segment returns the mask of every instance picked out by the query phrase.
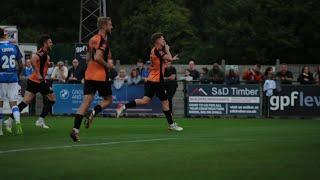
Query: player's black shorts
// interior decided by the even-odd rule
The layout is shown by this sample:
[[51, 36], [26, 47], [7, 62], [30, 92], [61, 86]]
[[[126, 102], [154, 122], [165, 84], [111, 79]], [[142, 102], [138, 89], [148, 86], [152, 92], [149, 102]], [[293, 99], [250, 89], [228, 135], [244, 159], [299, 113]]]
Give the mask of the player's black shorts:
[[165, 90], [164, 85], [163, 83], [152, 82], [148, 81], [150, 82], [145, 82], [144, 87], [144, 96], [148, 96], [147, 97], [151, 98], [155, 95], [161, 100], [159, 101], [163, 101], [168, 100]]
[[107, 82], [100, 81], [86, 80], [85, 79], [84, 86], [84, 95], [95, 94], [98, 90], [99, 96], [103, 97], [107, 97], [111, 95], [112, 95], [111, 83]]
[[27, 82], [27, 86], [26, 91], [28, 91], [34, 94], [37, 94], [39, 91], [42, 95], [46, 95], [54, 93], [53, 92], [53, 91], [49, 84], [43, 81], [41, 83], [37, 83], [28, 79]]

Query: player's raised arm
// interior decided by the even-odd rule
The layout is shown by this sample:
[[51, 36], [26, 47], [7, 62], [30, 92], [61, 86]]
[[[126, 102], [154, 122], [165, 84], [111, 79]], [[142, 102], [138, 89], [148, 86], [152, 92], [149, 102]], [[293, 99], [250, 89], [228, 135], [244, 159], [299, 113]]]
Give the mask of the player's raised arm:
[[167, 44], [165, 44], [164, 48], [165, 54], [163, 55], [163, 59], [169, 61], [174, 61], [179, 59], [178, 55], [172, 56], [171, 52], [170, 51], [170, 46]]

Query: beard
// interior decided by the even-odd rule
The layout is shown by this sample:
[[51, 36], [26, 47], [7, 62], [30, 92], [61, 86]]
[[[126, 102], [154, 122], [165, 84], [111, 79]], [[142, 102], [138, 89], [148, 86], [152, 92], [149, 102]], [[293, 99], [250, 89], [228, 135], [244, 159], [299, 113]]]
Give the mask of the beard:
[[52, 48], [53, 47], [47, 47], [47, 52], [51, 52]]

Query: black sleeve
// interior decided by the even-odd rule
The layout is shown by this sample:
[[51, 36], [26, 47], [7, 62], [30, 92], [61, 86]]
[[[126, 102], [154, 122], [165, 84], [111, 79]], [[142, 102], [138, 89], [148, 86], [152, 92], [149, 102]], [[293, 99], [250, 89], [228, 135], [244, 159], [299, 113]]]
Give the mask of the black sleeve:
[[196, 79], [197, 81], [200, 77], [200, 74], [198, 70], [196, 70]]
[[71, 77], [71, 72], [72, 68], [71, 67], [68, 71], [67, 79], [69, 79], [70, 75]]
[[172, 74], [173, 74], [177, 75], [176, 68], [174, 66], [172, 69]]
[[310, 78], [309, 79], [311, 84], [315, 83], [314, 82], [314, 78], [312, 73], [311, 72], [309, 76]]
[[297, 80], [297, 81], [301, 83], [305, 80], [303, 80], [303, 76], [304, 75], [300, 74]]

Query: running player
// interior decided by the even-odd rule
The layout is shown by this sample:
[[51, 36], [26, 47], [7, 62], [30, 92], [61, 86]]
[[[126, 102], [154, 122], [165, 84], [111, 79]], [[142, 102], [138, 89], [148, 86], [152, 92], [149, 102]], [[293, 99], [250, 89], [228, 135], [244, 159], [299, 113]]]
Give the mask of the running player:
[[162, 33], [156, 33], [152, 35], [151, 39], [154, 46], [152, 49], [150, 54], [151, 64], [149, 76], [146, 79], [144, 90], [144, 97], [141, 99], [137, 99], [128, 103], [123, 105], [119, 103], [116, 113], [117, 119], [121, 115], [124, 110], [128, 108], [132, 108], [141, 105], [145, 105], [150, 103], [155, 94], [160, 100], [162, 104], [162, 109], [165, 116], [169, 125], [168, 128], [170, 130], [177, 131], [181, 131], [184, 129], [178, 126], [173, 120], [171, 111], [169, 107], [169, 102], [167, 96], [165, 92], [164, 83], [164, 75], [165, 65], [167, 61], [174, 61], [179, 59], [177, 55], [173, 57], [172, 56], [170, 51], [170, 47], [166, 43], [166, 42]]
[[[17, 101], [19, 97], [19, 90], [20, 88], [18, 82], [18, 77], [19, 73], [23, 69], [21, 60], [22, 56], [20, 51], [18, 47], [8, 41], [5, 41], [4, 36], [4, 30], [0, 28], [0, 136], [3, 135], [2, 125], [3, 117], [3, 104], [4, 100], [8, 100], [12, 111], [13, 116], [16, 121], [16, 134], [23, 134], [22, 128], [20, 122], [20, 113], [17, 105]], [[11, 128], [6, 130], [11, 134]], [[19, 71], [16, 71], [19, 67]], [[17, 67], [17, 63], [18, 61], [18, 68]]]
[[[27, 86], [24, 98], [22, 102], [18, 105], [20, 113], [34, 98], [39, 91], [43, 96], [47, 96], [48, 100], [47, 104], [45, 104], [39, 117], [35, 124], [38, 127], [47, 129], [50, 128], [46, 125], [44, 120], [50, 111], [52, 106], [55, 102], [56, 98], [50, 86], [45, 79], [47, 72], [49, 63], [49, 58], [48, 54], [50, 51], [53, 45], [50, 35], [43, 35], [39, 40], [39, 45], [40, 49], [32, 56], [31, 61], [34, 71], [29, 77], [27, 81]], [[12, 113], [7, 122], [7, 128], [10, 128], [13, 116]]]
[[93, 117], [99, 113], [105, 108], [112, 103], [112, 94], [111, 85], [108, 81], [108, 59], [111, 59], [110, 47], [107, 38], [113, 28], [111, 18], [109, 17], [99, 17], [97, 22], [97, 26], [99, 30], [98, 34], [94, 35], [89, 41], [89, 46], [87, 56], [87, 68], [85, 73], [84, 94], [84, 99], [75, 116], [74, 122], [74, 126], [71, 132], [70, 136], [72, 140], [76, 142], [80, 141], [79, 132], [82, 120], [86, 112], [90, 106], [97, 91], [103, 99], [102, 101], [86, 114], [85, 127], [89, 128], [93, 120]]

